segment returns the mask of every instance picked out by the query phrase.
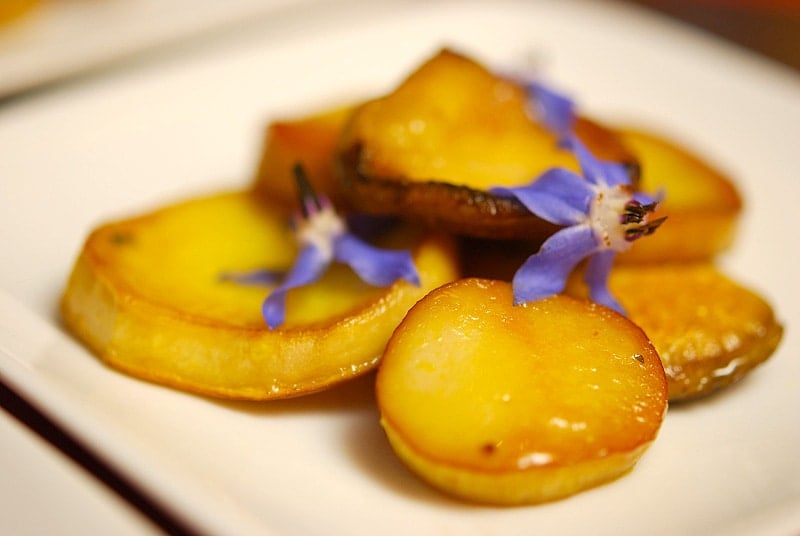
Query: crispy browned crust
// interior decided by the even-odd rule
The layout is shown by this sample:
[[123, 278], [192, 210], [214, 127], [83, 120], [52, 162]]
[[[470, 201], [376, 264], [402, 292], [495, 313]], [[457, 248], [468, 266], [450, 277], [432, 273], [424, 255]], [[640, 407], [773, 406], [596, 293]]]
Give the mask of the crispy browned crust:
[[497, 239], [526, 238], [540, 239], [553, 233], [557, 227], [533, 215], [516, 199], [496, 196], [488, 192], [432, 179], [428, 181], [412, 181], [399, 177], [380, 177], [368, 176], [361, 165], [362, 145], [358, 144], [338, 153], [337, 170], [343, 193], [354, 210], [368, 214], [397, 216], [435, 228], [458, 234]]
[[[532, 214], [517, 199], [498, 196], [486, 191], [431, 178], [427, 181], [411, 180], [401, 176], [378, 176], [369, 174], [363, 141], [358, 141], [337, 151], [335, 163], [341, 193], [353, 211], [369, 214], [395, 216], [459, 235], [502, 240], [521, 239], [542, 241], [560, 228]], [[638, 182], [640, 173], [638, 161], [611, 131], [591, 120], [579, 117], [576, 128], [578, 135], [603, 159], [620, 162], [629, 169], [634, 182]]]

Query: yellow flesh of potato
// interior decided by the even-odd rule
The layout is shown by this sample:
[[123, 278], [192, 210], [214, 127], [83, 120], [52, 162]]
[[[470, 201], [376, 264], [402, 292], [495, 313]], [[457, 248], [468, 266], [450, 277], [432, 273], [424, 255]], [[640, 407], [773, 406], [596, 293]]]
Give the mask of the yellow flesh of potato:
[[244, 272], [261, 268], [286, 269], [292, 264], [297, 247], [284, 217], [248, 193], [229, 193], [183, 202], [137, 218], [104, 225], [90, 235], [76, 263], [61, 303], [66, 325], [107, 363], [143, 378], [207, 395], [246, 399], [282, 398], [312, 392], [373, 369], [390, 335], [408, 309], [429, 290], [457, 276], [449, 239], [439, 236], [424, 238], [407, 229], [387, 238], [386, 247], [411, 248], [423, 284], [419, 287], [400, 281], [387, 288], [374, 288], [360, 281], [347, 267], [335, 264], [318, 283], [288, 292], [286, 325], [269, 331], [261, 316], [261, 303], [271, 288], [237, 284], [219, 277], [226, 272]]
[[495, 77], [473, 61], [448, 51], [444, 51], [424, 65], [388, 96], [368, 102], [357, 111], [342, 143], [364, 142], [362, 165], [370, 167], [368, 173], [377, 177], [401, 177], [410, 181], [438, 180], [482, 190], [499, 185], [518, 185], [528, 182], [547, 167], [554, 164], [575, 168], [576, 162], [569, 152], [557, 148], [556, 138], [526, 114], [526, 96], [520, 87]]
[[698, 156], [663, 136], [639, 130], [620, 130], [621, 139], [639, 159], [642, 171], [640, 189], [654, 195], [661, 191], [666, 195], [651, 219], [667, 216], [667, 220], [654, 235], [638, 241], [631, 250], [619, 256], [621, 262], [691, 261], [709, 259], [728, 248], [735, 238], [737, 221], [742, 207], [742, 201], [731, 180]]
[[377, 377], [377, 397], [387, 435], [398, 455], [421, 477], [446, 492], [470, 500], [500, 504], [536, 503], [561, 498], [610, 480], [630, 470], [656, 436], [667, 407], [666, 379], [659, 357], [643, 332], [623, 317], [603, 307], [560, 295], [523, 306], [513, 306], [510, 284], [490, 280], [466, 279], [437, 289], [420, 301], [397, 328], [388, 346]]

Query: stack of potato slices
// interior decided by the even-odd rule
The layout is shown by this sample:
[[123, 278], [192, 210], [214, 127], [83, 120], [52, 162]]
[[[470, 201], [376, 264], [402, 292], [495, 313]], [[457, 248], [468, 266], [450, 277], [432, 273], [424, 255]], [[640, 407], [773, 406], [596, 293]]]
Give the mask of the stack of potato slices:
[[[714, 259], [733, 243], [742, 202], [732, 182], [698, 156], [657, 134], [603, 124], [579, 115], [574, 134], [599, 158], [624, 165], [641, 191], [665, 195], [655, 214], [669, 219], [657, 232], [618, 257], [608, 285], [627, 311], [627, 317], [589, 300], [577, 268], [562, 294], [514, 306], [510, 280], [516, 269], [559, 227], [532, 214], [517, 200], [493, 194], [492, 187], [525, 184], [554, 166], [578, 171], [578, 161], [532, 113], [526, 88], [449, 49], [427, 60], [391, 93], [369, 101], [305, 117], [276, 121], [268, 126], [261, 160], [252, 188], [185, 201], [148, 214], [103, 225], [89, 236], [71, 274], [61, 305], [66, 325], [107, 363], [134, 376], [208, 396], [256, 400], [301, 396], [378, 369], [376, 389], [382, 424], [395, 451], [420, 477], [443, 491], [468, 500], [498, 504], [529, 504], [558, 499], [613, 479], [629, 471], [656, 438], [669, 403], [704, 396], [738, 380], [773, 354], [783, 330], [765, 299], [721, 273]], [[263, 322], [261, 304], [278, 283], [246, 284], [225, 275], [256, 270], [288, 271], [300, 252], [289, 217], [299, 210], [292, 169], [303, 165], [312, 186], [343, 215], [393, 218], [393, 222], [370, 240], [380, 247], [410, 251], [421, 284], [399, 280], [384, 288], [364, 283], [349, 267], [334, 263], [318, 281], [287, 292], [285, 322], [272, 330]]]

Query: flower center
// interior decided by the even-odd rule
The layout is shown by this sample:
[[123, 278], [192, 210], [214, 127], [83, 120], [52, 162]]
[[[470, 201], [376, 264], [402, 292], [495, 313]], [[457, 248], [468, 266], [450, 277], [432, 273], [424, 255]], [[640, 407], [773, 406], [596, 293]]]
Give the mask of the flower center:
[[309, 213], [308, 217], [302, 219], [298, 225], [297, 232], [297, 237], [300, 244], [304, 246], [311, 245], [317, 248], [326, 259], [333, 258], [333, 241], [347, 230], [344, 221], [338, 216], [333, 208], [330, 204], [323, 204], [320, 209]]
[[656, 209], [656, 203], [644, 204], [632, 198], [632, 188], [628, 185], [620, 184], [612, 187], [601, 185], [597, 186], [597, 194], [590, 207], [589, 222], [598, 240], [604, 249], [610, 249], [620, 252], [626, 251], [631, 247], [631, 243], [639, 238], [652, 234], [665, 221], [665, 217], [650, 221], [648, 216]]
[[632, 188], [628, 185], [620, 184], [612, 187], [601, 185], [597, 186], [597, 194], [591, 205], [589, 215], [589, 222], [598, 240], [604, 249], [610, 249], [620, 252], [628, 250], [634, 240], [653, 233], [664, 220], [664, 217], [653, 221], [648, 221], [648, 215], [655, 210], [656, 203], [644, 204], [632, 198]]
[[592, 201], [589, 214], [589, 222], [602, 249], [610, 249], [621, 252], [630, 248], [631, 244], [626, 238], [625, 231], [625, 226], [621, 221], [621, 215], [625, 213], [625, 206], [631, 199], [631, 188], [623, 184], [612, 187], [598, 185], [597, 194]]

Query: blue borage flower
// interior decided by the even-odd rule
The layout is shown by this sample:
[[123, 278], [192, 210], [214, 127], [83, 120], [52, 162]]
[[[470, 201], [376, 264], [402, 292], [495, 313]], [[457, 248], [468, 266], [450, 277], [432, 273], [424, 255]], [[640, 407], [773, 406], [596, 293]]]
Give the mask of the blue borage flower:
[[536, 117], [560, 139], [560, 145], [574, 153], [580, 165], [581, 174], [562, 168], [551, 168], [527, 185], [516, 187], [498, 187], [490, 189], [494, 194], [515, 197], [532, 213], [547, 221], [564, 227], [544, 241], [538, 252], [529, 257], [515, 274], [512, 282], [515, 304], [527, 303], [563, 292], [568, 276], [581, 260], [588, 258], [585, 275], [591, 299], [624, 314], [624, 310], [607, 288], [607, 281], [616, 253], [628, 250], [633, 241], [654, 232], [665, 218], [649, 221], [649, 214], [655, 210], [657, 200], [633, 189], [625, 165], [598, 160], [571, 131], [575, 118], [573, 105], [570, 100], [538, 83], [526, 83], [526, 88], [535, 106]]
[[492, 189], [493, 194], [514, 196], [532, 213], [547, 221], [564, 227], [545, 240], [538, 252], [528, 258], [512, 279], [515, 305], [537, 300], [563, 291], [569, 274], [581, 260], [588, 257], [585, 278], [592, 299], [624, 314], [624, 310], [607, 288], [607, 279], [617, 252], [627, 251], [634, 240], [653, 233], [665, 218], [648, 221], [648, 216], [656, 208], [656, 201], [641, 193], [633, 191], [625, 167], [620, 164], [602, 161], [595, 158], [576, 137], [572, 136], [561, 142], [575, 153], [584, 176], [563, 168], [552, 168], [527, 185], [516, 187], [497, 187]]
[[375, 286], [388, 286], [400, 278], [418, 286], [420, 279], [409, 251], [380, 249], [367, 243], [349, 231], [347, 224], [335, 211], [329, 200], [325, 196], [314, 194], [301, 165], [296, 165], [294, 171], [299, 193], [301, 210], [293, 219], [300, 250], [293, 266], [286, 273], [264, 270], [225, 276], [240, 283], [272, 285], [279, 282], [262, 304], [262, 314], [268, 326], [273, 329], [283, 324], [285, 319], [286, 297], [289, 290], [314, 283], [323, 275], [333, 261], [347, 264], [365, 282]]

